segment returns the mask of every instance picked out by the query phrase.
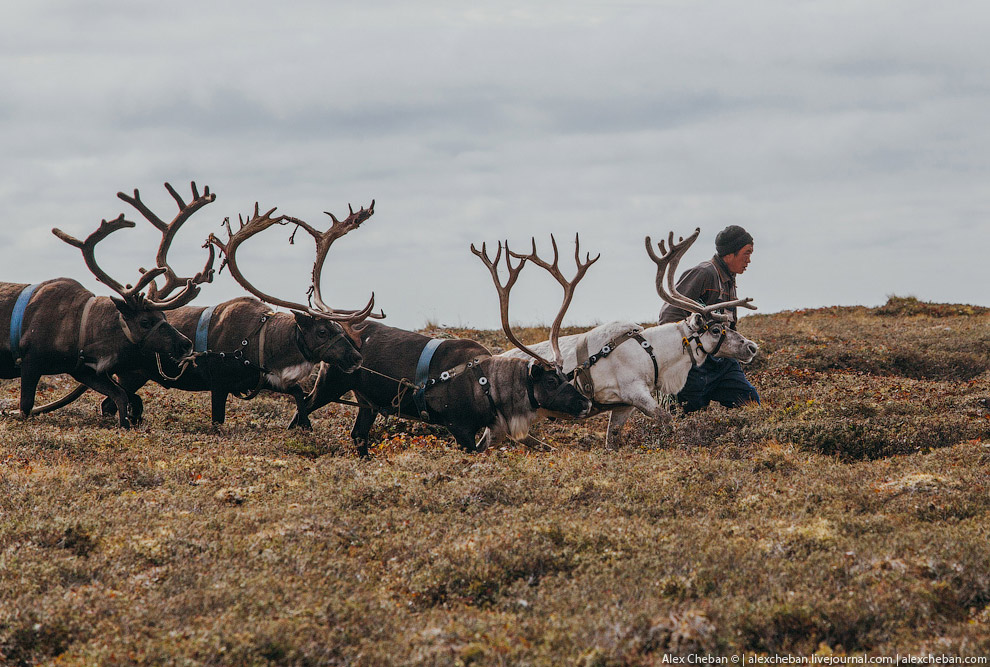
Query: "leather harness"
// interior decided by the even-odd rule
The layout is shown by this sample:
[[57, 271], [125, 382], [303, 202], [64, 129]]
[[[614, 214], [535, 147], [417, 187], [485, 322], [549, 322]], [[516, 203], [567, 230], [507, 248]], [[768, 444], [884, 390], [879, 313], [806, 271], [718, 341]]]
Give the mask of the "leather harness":
[[[28, 305], [34, 293], [40, 284], [26, 286], [19, 294], [12, 311], [10, 333], [10, 348], [14, 361], [15, 367], [20, 366], [22, 362], [20, 344], [20, 340], [23, 334], [23, 319]], [[78, 340], [78, 365], [82, 366], [85, 362], [85, 356], [86, 334], [91, 310], [97, 299], [97, 296], [91, 296], [84, 305], [80, 320]], [[141, 346], [155, 330], [167, 323], [164, 318], [158, 322], [140, 337], [134, 334], [131, 330], [122, 314], [118, 313], [119, 321], [126, 338], [133, 344]]]
[[[468, 371], [473, 372], [476, 380], [488, 400], [493, 416], [497, 414], [497, 408], [491, 395], [491, 384], [489, 380], [480, 369], [480, 363], [492, 356], [489, 354], [476, 356], [470, 360], [442, 372], [437, 377], [430, 377], [429, 372], [430, 363], [436, 351], [446, 339], [430, 339], [422, 351], [417, 363], [415, 381], [413, 388], [413, 399], [420, 418], [427, 421], [431, 418], [425, 397], [426, 390], [434, 386], [451, 380]], [[527, 387], [530, 404], [534, 409], [538, 408], [532, 382], [527, 374]]]
[[[690, 343], [695, 342], [697, 346], [706, 357], [715, 355], [720, 349], [726, 338], [726, 327], [720, 323], [706, 322], [702, 328], [694, 332], [689, 336], [682, 337], [682, 344], [685, 351], [690, 357], [694, 368], [700, 367], [704, 362], [697, 362], [697, 356], [692, 349]], [[701, 336], [709, 330], [714, 323], [720, 325], [720, 336], [715, 346], [711, 351], [705, 350], [701, 341]]]
[[576, 388], [587, 398], [591, 399], [595, 407], [599, 409], [626, 405], [622, 403], [603, 404], [594, 401], [594, 383], [591, 375], [590, 368], [599, 361], [606, 358], [620, 345], [630, 340], [635, 340], [650, 356], [654, 370], [654, 387], [659, 381], [659, 367], [652, 346], [640, 333], [641, 329], [633, 329], [617, 336], [610, 340], [596, 353], [589, 355], [588, 350], [587, 336], [582, 337], [576, 349], [578, 359], [585, 358], [585, 361], [581, 363], [567, 375], [568, 380], [573, 380]]

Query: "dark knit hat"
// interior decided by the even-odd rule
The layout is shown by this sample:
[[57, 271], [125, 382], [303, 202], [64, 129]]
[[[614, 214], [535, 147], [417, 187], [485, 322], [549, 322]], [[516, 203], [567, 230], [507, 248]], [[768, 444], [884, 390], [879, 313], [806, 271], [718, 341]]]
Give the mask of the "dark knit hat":
[[737, 252], [747, 245], [753, 243], [753, 238], [743, 227], [736, 225], [730, 225], [717, 234], [715, 242], [717, 255], [721, 257]]

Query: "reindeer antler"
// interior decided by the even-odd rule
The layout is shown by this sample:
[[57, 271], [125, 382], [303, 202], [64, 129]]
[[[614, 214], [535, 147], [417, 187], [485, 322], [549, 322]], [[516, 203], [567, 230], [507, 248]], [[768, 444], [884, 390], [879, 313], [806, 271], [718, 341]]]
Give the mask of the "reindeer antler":
[[660, 255], [655, 254], [650, 236], [646, 236], [645, 241], [648, 254], [657, 265], [656, 289], [661, 299], [675, 307], [723, 321], [730, 320], [730, 315], [717, 313], [713, 311], [739, 306], [754, 310], [756, 306], [751, 305], [752, 297], [723, 302], [704, 306], [678, 292], [675, 286], [675, 273], [680, 259], [700, 235], [700, 228], [696, 228], [695, 232], [686, 239], [679, 237], [678, 242], [674, 243], [674, 234], [671, 230], [667, 243], [671, 246], [668, 252], [662, 239], [658, 244]]
[[332, 244], [340, 237], [357, 228], [374, 214], [375, 199], [366, 210], [363, 206], [356, 214], [353, 210], [352, 206], [348, 203], [349, 215], [343, 221], [339, 220], [330, 212], [323, 212], [332, 219], [331, 227], [325, 232], [321, 232], [300, 219], [287, 216], [286, 220], [297, 225], [297, 229], [301, 227], [314, 238], [317, 248], [316, 260], [313, 269], [311, 291], [315, 305], [322, 312], [331, 313], [342, 316], [355, 315], [362, 315], [358, 321], [371, 317], [379, 319], [384, 318], [384, 313], [374, 314], [370, 313], [374, 306], [374, 293], [365, 308], [358, 311], [336, 310], [326, 305], [321, 294], [321, 276], [325, 260]]
[[[383, 318], [385, 313], [372, 313], [374, 306], [374, 293], [365, 308], [356, 311], [336, 310], [326, 305], [322, 298], [319, 286], [324, 263], [331, 245], [337, 239], [358, 226], [373, 214], [374, 201], [370, 208], [354, 213], [351, 208], [351, 215], [342, 222], [331, 215], [333, 222], [332, 228], [323, 234], [301, 219], [283, 215], [272, 217], [276, 206], [261, 215], [257, 202], [253, 217], [246, 220], [239, 215], [240, 228], [235, 233], [231, 227], [229, 218], [224, 221], [229, 237], [225, 244], [211, 233], [206, 243], [214, 245], [225, 255], [220, 270], [227, 265], [233, 277], [245, 290], [267, 303], [303, 312], [313, 316], [354, 325], [370, 317]], [[236, 265], [236, 250], [245, 240], [276, 224], [294, 224], [304, 229], [313, 236], [317, 244], [317, 256], [314, 263], [312, 291], [316, 307], [286, 300], [264, 293], [249, 282]]]
[[[208, 245], [209, 255], [204, 270], [189, 278], [180, 278], [167, 262], [167, 255], [171, 244], [180, 227], [188, 220], [191, 215], [207, 204], [215, 201], [216, 195], [210, 192], [209, 186], [204, 186], [204, 193], [200, 195], [195, 182], [191, 182], [192, 198], [188, 205], [170, 184], [166, 182], [165, 187], [179, 206], [179, 211], [170, 223], [165, 223], [141, 201], [139, 190], [134, 190], [133, 197], [119, 191], [117, 196], [134, 207], [157, 229], [163, 234], [156, 258], [156, 265], [165, 269], [165, 284], [160, 290], [155, 282], [150, 283], [147, 298], [161, 309], [169, 309], [184, 305], [196, 297], [200, 291], [199, 285], [205, 282], [212, 282], [215, 253], [212, 245]], [[183, 287], [182, 291], [174, 297], [168, 298], [174, 290]]]
[[136, 227], [135, 222], [126, 220], [122, 213], [118, 218], [110, 221], [103, 219], [97, 230], [92, 233], [83, 241], [77, 239], [57, 228], [52, 229], [53, 234], [65, 242], [78, 248], [82, 251], [85, 263], [89, 269], [99, 281], [111, 288], [126, 300], [139, 300], [145, 298], [140, 292], [157, 277], [167, 272], [163, 266], [145, 272], [133, 287], [129, 285], [126, 288], [106, 273], [98, 264], [95, 257], [95, 246], [112, 233], [121, 229]]
[[499, 297], [502, 328], [511, 343], [548, 368], [553, 367], [551, 363], [520, 342], [512, 331], [509, 323], [508, 310], [509, 293], [525, 263], [524, 258], [516, 267], [512, 266], [506, 240], [505, 245], [505, 263], [508, 270], [508, 276], [505, 285], [500, 282], [498, 265], [502, 257], [503, 247], [503, 242], [498, 242], [498, 251], [493, 261], [488, 255], [486, 245], [483, 241], [480, 252], [472, 242], [470, 248], [472, 253], [479, 257], [487, 267], [492, 276]]
[[[553, 262], [549, 263], [540, 258], [537, 253], [535, 238], [532, 239], [532, 252], [526, 256], [509, 250], [507, 240], [504, 244], [505, 252], [505, 264], [508, 270], [508, 278], [504, 285], [500, 282], [498, 265], [502, 255], [503, 243], [499, 242], [498, 251], [494, 259], [489, 259], [484, 242], [480, 251], [472, 244], [470, 250], [483, 261], [491, 274], [499, 296], [502, 326], [510, 342], [548, 368], [556, 367], [559, 371], [563, 366], [563, 357], [560, 351], [558, 342], [560, 329], [564, 316], [571, 302], [576, 285], [584, 276], [590, 266], [600, 258], [600, 254], [593, 259], [587, 254], [584, 264], [580, 259], [579, 236], [575, 237], [575, 261], [578, 269], [575, 276], [570, 282], [564, 277], [558, 266], [559, 254], [555, 239], [551, 234], [554, 257]], [[508, 308], [509, 292], [516, 281], [520, 272], [529, 260], [545, 269], [560, 283], [564, 290], [564, 300], [551, 328], [550, 340], [555, 359], [553, 364], [521, 343], [510, 329], [508, 318]], [[514, 268], [511, 263], [511, 258], [519, 259], [519, 264]]]
[[560, 329], [565, 314], [572, 300], [576, 285], [584, 276], [590, 266], [600, 258], [600, 252], [594, 259], [590, 259], [590, 253], [586, 253], [586, 258], [584, 264], [580, 259], [580, 248], [579, 235], [575, 234], [575, 260], [577, 271], [573, 279], [569, 281], [564, 277], [558, 266], [559, 252], [554, 236], [551, 233], [551, 239], [554, 255], [552, 263], [548, 263], [540, 258], [537, 253], [535, 238], [532, 238], [532, 250], [530, 254], [524, 256], [516, 253], [510, 253], [514, 257], [531, 261], [549, 272], [558, 282], [564, 290], [564, 298], [560, 309], [551, 327], [550, 340], [558, 368], [563, 368], [563, 359], [558, 342]]

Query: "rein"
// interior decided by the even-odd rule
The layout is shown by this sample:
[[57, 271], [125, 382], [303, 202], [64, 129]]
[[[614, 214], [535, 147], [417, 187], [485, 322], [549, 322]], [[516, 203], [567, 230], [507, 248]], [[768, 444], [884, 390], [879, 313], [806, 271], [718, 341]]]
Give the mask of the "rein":
[[692, 341], [696, 343], [697, 347], [706, 357], [715, 355], [719, 351], [727, 336], [726, 335], [725, 327], [722, 327], [720, 336], [714, 348], [710, 351], [706, 350], [703, 345], [700, 337], [709, 330], [711, 323], [706, 323], [704, 327], [698, 331], [694, 332], [689, 336], [682, 337], [682, 344], [685, 351], [691, 358], [692, 364], [694, 368], [698, 368], [704, 363], [704, 359], [700, 362], [697, 361], [697, 355], [692, 349], [690, 344]]

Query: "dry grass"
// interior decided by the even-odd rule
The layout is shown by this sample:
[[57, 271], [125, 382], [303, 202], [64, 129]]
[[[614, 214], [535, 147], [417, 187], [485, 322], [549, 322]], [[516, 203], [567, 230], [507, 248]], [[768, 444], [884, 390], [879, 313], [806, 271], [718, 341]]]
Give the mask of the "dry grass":
[[[29, 422], [0, 418], [0, 657], [10, 664], [113, 665], [657, 664], [665, 654], [754, 652], [803, 654], [990, 653], [990, 500], [986, 470], [990, 461], [990, 316], [985, 310], [893, 300], [882, 309], [830, 309], [746, 318], [741, 327], [766, 350], [750, 374], [765, 400], [762, 406], [733, 411], [717, 408], [683, 417], [660, 429], [638, 417], [631, 424], [633, 446], [614, 454], [602, 450], [605, 418], [544, 424], [538, 434], [558, 447], [552, 454], [506, 449], [465, 456], [441, 430], [390, 420], [370, 461], [356, 459], [349, 442], [350, 408], [332, 405], [318, 413], [312, 435], [282, 431], [291, 411], [283, 396], [234, 403], [222, 432], [211, 429], [206, 396], [147, 389], [147, 425], [126, 433], [99, 422], [95, 397]], [[15, 407], [17, 383], [0, 383], [0, 405]], [[505, 344], [494, 332], [469, 332], [491, 346]], [[67, 384], [57, 379], [45, 391], [56, 394]]]

